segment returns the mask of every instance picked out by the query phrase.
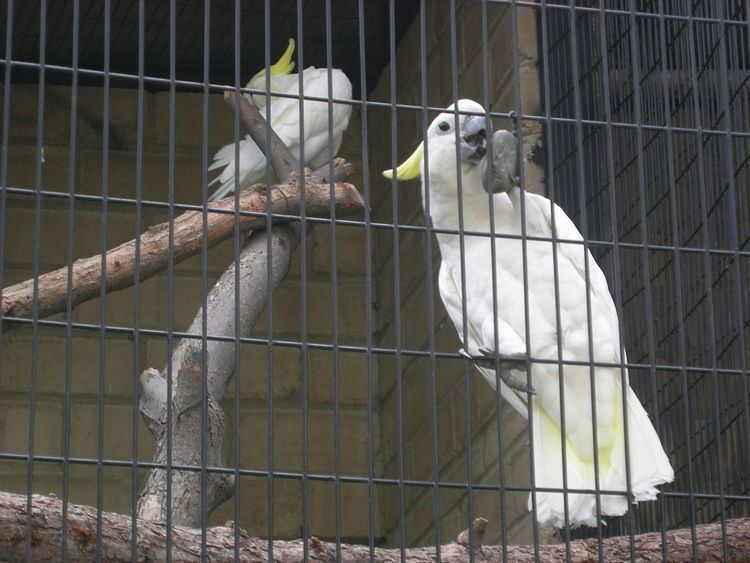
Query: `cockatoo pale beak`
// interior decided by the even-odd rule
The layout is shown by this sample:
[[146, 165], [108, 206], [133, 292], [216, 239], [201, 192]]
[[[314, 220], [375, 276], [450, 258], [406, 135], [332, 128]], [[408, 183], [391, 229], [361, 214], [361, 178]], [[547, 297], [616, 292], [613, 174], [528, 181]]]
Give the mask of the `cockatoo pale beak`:
[[486, 146], [487, 135], [491, 132], [491, 124], [487, 118], [483, 116], [470, 116], [464, 123], [462, 133], [462, 138], [460, 144], [460, 156], [463, 161], [478, 163], [484, 157], [487, 151]]

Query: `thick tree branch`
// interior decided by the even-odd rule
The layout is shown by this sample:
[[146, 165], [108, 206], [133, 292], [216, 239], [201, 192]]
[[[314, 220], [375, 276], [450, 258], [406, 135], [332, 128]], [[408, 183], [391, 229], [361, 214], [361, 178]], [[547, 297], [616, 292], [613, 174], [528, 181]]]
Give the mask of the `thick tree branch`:
[[[169, 364], [161, 373], [153, 369], [146, 370], [141, 377], [141, 412], [157, 442], [155, 463], [166, 464], [168, 451], [173, 465], [205, 465], [217, 467], [222, 465], [223, 413], [219, 405], [235, 369], [235, 338], [248, 336], [267, 303], [272, 291], [286, 276], [294, 249], [301, 239], [299, 225], [278, 225], [269, 232], [256, 232], [245, 243], [236, 262], [232, 264], [207, 295], [206, 311], [200, 310], [188, 330], [191, 335], [206, 335], [205, 345], [203, 338], [184, 338], [176, 348]], [[213, 510], [233, 493], [231, 476], [180, 470], [151, 469], [138, 502], [138, 517], [151, 520], [165, 520], [169, 509], [173, 523], [196, 527], [204, 524]], [[277, 177], [297, 188], [297, 196], [305, 201], [305, 208], [321, 187], [330, 195], [331, 184], [322, 184], [330, 170], [326, 168], [313, 173], [305, 169], [304, 180], [298, 177], [298, 162], [279, 138], [268, 126], [251, 101], [244, 97], [237, 99], [229, 92], [224, 98], [230, 106], [239, 105], [240, 120], [264, 153], [268, 155]], [[351, 173], [351, 166], [338, 159], [334, 164], [332, 182]], [[356, 208], [363, 209], [363, 200], [352, 187], [347, 193]], [[334, 192], [340, 192], [342, 185], [336, 183]], [[268, 134], [271, 138], [270, 150], [266, 143]], [[330, 196], [325, 210], [330, 211]], [[168, 380], [171, 373], [171, 394]]]
[[[288, 148], [272, 128], [268, 127], [266, 122], [254, 102], [246, 96], [240, 96], [238, 105], [236, 93], [227, 90], [224, 94], [224, 101], [234, 110], [238, 108], [240, 121], [252, 139], [264, 154], [268, 157], [270, 151], [269, 160], [277, 178], [282, 182], [286, 182], [299, 172], [299, 160], [291, 154]], [[270, 150], [267, 143], [270, 137]]]
[[[75, 261], [70, 270], [66, 267], [41, 275], [38, 280], [37, 314], [41, 318], [66, 310], [68, 275], [72, 276], [72, 307], [101, 295], [101, 254]], [[234, 195], [209, 205], [210, 211], [207, 216], [208, 230], [203, 233], [203, 210], [187, 211], [174, 219], [172, 255], [175, 264], [201, 252], [204, 235], [211, 246], [232, 236], [234, 231]], [[299, 216], [301, 209], [301, 190], [299, 184], [295, 182], [275, 186], [268, 197], [263, 186], [248, 187], [240, 193], [240, 212], [273, 213]], [[166, 269], [169, 261], [169, 223], [165, 222], [150, 228], [140, 236], [140, 253], [139, 272], [140, 280], [146, 279]], [[136, 238], [107, 252], [106, 257], [106, 286], [108, 292], [135, 285]], [[31, 317], [33, 309], [34, 280], [30, 279], [2, 289], [2, 316]], [[305, 211], [308, 216], [327, 217], [330, 213], [330, 186], [326, 184], [305, 184]], [[361, 196], [353, 185], [338, 182], [333, 188], [337, 216], [351, 216], [362, 211], [364, 204]], [[239, 216], [239, 229], [243, 231], [263, 229], [266, 223], [266, 216], [243, 214]], [[351, 169], [339, 161], [338, 165], [342, 174]], [[273, 222], [284, 222], [275, 217]]]
[[[166, 525], [162, 522], [137, 520], [137, 544], [131, 545], [131, 517], [106, 512], [102, 514], [102, 527], [98, 531], [96, 508], [69, 504], [67, 516], [67, 558], [72, 561], [92, 561], [95, 555], [97, 532], [101, 538], [101, 557], [107, 561], [130, 561], [134, 551], [137, 561], [166, 561]], [[58, 498], [34, 495], [32, 509], [31, 560], [58, 560], [61, 554], [62, 518], [62, 503]], [[0, 552], [6, 561], [23, 561], [27, 519], [26, 496], [0, 492]], [[235, 529], [230, 521], [226, 526], [207, 528], [205, 548], [208, 562], [234, 562]], [[171, 532], [171, 558], [176, 561], [201, 561], [201, 530], [173, 525]], [[721, 525], [717, 523], [696, 526], [697, 560], [702, 561], [719, 561], [723, 559]], [[730, 561], [744, 561], [750, 551], [750, 517], [727, 520], [727, 541]], [[666, 549], [670, 562], [692, 561], [692, 541], [690, 528], [666, 532]], [[639, 561], [662, 561], [662, 540], [659, 532], [634, 536], [635, 559]], [[267, 540], [253, 537], [239, 530], [239, 556], [242, 561], [268, 561]], [[297, 562], [303, 560], [303, 544], [301, 540], [275, 541], [273, 545], [273, 562]], [[603, 554], [606, 561], [630, 560], [630, 537], [617, 537], [603, 540]], [[597, 539], [572, 541], [570, 546], [571, 558], [574, 562], [598, 562]], [[336, 556], [335, 544], [311, 538], [308, 545], [310, 561], [334, 561]], [[458, 542], [440, 547], [441, 560], [447, 563], [470, 561], [468, 548]], [[340, 561], [349, 562], [369, 561], [369, 546], [342, 544]], [[565, 544], [539, 546], [539, 560], [543, 563], [564, 560], [566, 556]], [[534, 562], [534, 547], [529, 545], [507, 546], [507, 559], [516, 562]], [[431, 562], [435, 560], [435, 547], [406, 548], [407, 562]], [[502, 548], [498, 546], [482, 546], [474, 550], [475, 561], [498, 561], [502, 559]], [[400, 550], [375, 547], [374, 560], [390, 562], [400, 561]]]
[[[240, 121], [264, 154], [268, 154], [267, 139], [271, 140], [271, 165], [281, 184], [274, 186], [269, 201], [262, 185], [246, 188], [240, 192], [239, 212], [270, 213], [292, 215], [300, 215], [303, 190], [306, 216], [324, 217], [330, 214], [330, 186], [326, 182], [336, 182], [333, 195], [337, 216], [345, 217], [362, 211], [364, 203], [358, 191], [349, 184], [338, 184], [352, 173], [352, 165], [340, 158], [334, 160], [334, 178], [328, 179], [328, 165], [311, 174], [307, 168], [304, 189], [294, 179], [299, 170], [299, 163], [275, 132], [268, 126], [253, 102], [242, 95], [239, 99]], [[72, 278], [72, 307], [101, 295], [101, 254], [76, 261], [71, 269], [64, 267], [38, 277], [36, 312], [40, 319], [66, 310], [68, 277]], [[205, 236], [202, 229], [203, 210], [189, 211], [177, 217], [173, 223], [172, 259], [177, 263], [200, 252], [204, 235], [211, 246], [233, 235], [234, 229], [234, 195], [208, 205], [215, 212], [208, 213], [208, 228]], [[142, 281], [166, 269], [169, 259], [169, 223], [162, 223], [148, 229], [138, 240], [141, 246], [139, 276]], [[107, 293], [135, 285], [135, 260], [136, 238], [107, 252], [105, 265]], [[30, 279], [3, 289], [1, 294], [0, 313], [4, 316], [27, 318], [34, 313], [34, 280]], [[240, 215], [240, 231], [262, 230], [267, 217], [245, 214]], [[237, 104], [234, 92], [225, 92], [224, 101], [234, 109]], [[275, 222], [285, 221], [279, 218]]]
[[[206, 451], [206, 465], [217, 467], [222, 465], [223, 425], [223, 413], [219, 405], [235, 369], [234, 336], [247, 337], [267, 304], [268, 296], [287, 274], [292, 253], [299, 240], [285, 224], [273, 228], [270, 235], [273, 260], [268, 257], [268, 234], [264, 232], [253, 233], [241, 250], [239, 260], [239, 292], [235, 291], [235, 263], [231, 265], [207, 295], [205, 381], [208, 400], [205, 450], [202, 436], [203, 420], [203, 342], [201, 338], [184, 338], [175, 349], [171, 359], [172, 389], [171, 433], [172, 463], [178, 465], [201, 465], [201, 452]], [[171, 476], [171, 513], [174, 522], [191, 526], [200, 526], [213, 510], [232, 495], [232, 481], [229, 475], [214, 475], [205, 481], [205, 490], [199, 472], [173, 470]], [[157, 442], [154, 462], [166, 464], [167, 445], [167, 367], [161, 373], [153, 369], [146, 370], [141, 377], [141, 411]], [[164, 469], [152, 469], [148, 475], [139, 500], [138, 516], [152, 520], [165, 520], [167, 512], [167, 475]], [[203, 312], [201, 308], [187, 332], [197, 336], [203, 334]], [[235, 327], [235, 308], [239, 308], [239, 326]], [[271, 267], [271, 288], [268, 283], [268, 267]], [[232, 340], [216, 340], [211, 337], [228, 337]], [[202, 498], [207, 503], [202, 511]]]

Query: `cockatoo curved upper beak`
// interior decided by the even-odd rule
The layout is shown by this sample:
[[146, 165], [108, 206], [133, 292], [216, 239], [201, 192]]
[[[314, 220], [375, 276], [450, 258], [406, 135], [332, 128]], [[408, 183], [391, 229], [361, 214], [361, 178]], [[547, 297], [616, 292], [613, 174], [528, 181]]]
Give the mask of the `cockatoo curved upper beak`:
[[462, 134], [460, 144], [460, 156], [463, 161], [477, 163], [482, 160], [487, 153], [486, 142], [488, 134], [491, 134], [491, 124], [487, 118], [483, 116], [471, 116], [463, 123]]

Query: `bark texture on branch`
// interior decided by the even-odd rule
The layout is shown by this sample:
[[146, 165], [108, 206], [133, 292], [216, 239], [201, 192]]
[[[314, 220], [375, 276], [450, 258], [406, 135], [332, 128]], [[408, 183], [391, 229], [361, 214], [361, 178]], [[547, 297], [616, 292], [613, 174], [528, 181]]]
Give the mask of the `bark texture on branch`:
[[[72, 276], [72, 306], [100, 296], [102, 279], [101, 254], [75, 261], [71, 271], [66, 267], [41, 275], [38, 280], [37, 313], [42, 318], [66, 310], [68, 275]], [[234, 195], [208, 205], [210, 211], [207, 216], [208, 230], [203, 233], [203, 211], [199, 210], [185, 212], [173, 220], [173, 258], [175, 263], [200, 253], [204, 235], [211, 246], [232, 236], [234, 230], [235, 214], [227, 211], [234, 211]], [[297, 182], [276, 185], [268, 197], [263, 186], [254, 186], [241, 191], [239, 209], [243, 212], [268, 212], [299, 216], [301, 209], [301, 189]], [[165, 222], [150, 228], [140, 236], [140, 280], [146, 279], [166, 269], [169, 261], [169, 223]], [[106, 258], [106, 288], [109, 293], [135, 284], [136, 239], [107, 251]], [[30, 279], [2, 290], [2, 316], [30, 317], [33, 309], [34, 281]], [[334, 185], [334, 201], [337, 215], [348, 216], [362, 212], [365, 205], [361, 196], [352, 184], [338, 183]], [[327, 217], [330, 213], [330, 186], [326, 184], [305, 184], [305, 211], [308, 216]], [[246, 215], [239, 215], [240, 231], [257, 230], [265, 227], [267, 217]]]
[[[171, 463], [178, 465], [201, 466], [201, 452], [205, 451], [205, 465], [216, 467], [223, 466], [224, 414], [219, 404], [235, 370], [234, 341], [206, 340], [206, 354], [207, 428], [205, 450], [202, 437], [203, 417], [203, 343], [201, 338], [184, 338], [175, 349], [172, 358]], [[288, 272], [291, 255], [298, 242], [298, 237], [292, 235], [287, 225], [272, 228], [271, 288], [268, 284], [268, 235], [264, 232], [254, 233], [242, 247], [239, 258], [239, 298], [236, 303], [234, 262], [207, 295], [206, 336], [247, 337], [266, 306], [268, 295], [284, 278]], [[171, 515], [175, 523], [196, 527], [201, 525], [216, 507], [229, 498], [234, 490], [231, 475], [215, 474], [208, 476], [203, 490], [201, 472], [171, 470]], [[150, 368], [141, 375], [141, 411], [157, 443], [154, 463], [166, 464], [168, 451], [167, 418], [167, 367], [161, 372]], [[165, 520], [167, 513], [167, 472], [163, 469], [152, 469], [149, 473], [139, 498], [138, 517], [153, 520]], [[201, 335], [203, 331], [203, 312], [201, 308], [188, 330], [189, 334]], [[240, 325], [235, 328], [235, 306], [240, 310]]]
[[[67, 523], [67, 556], [70, 561], [92, 561], [95, 555], [97, 531], [101, 535], [101, 559], [109, 561], [130, 561], [134, 549], [137, 561], [166, 561], [166, 526], [163, 522], [137, 521], [137, 545], [131, 545], [131, 517], [106, 512], [102, 514], [102, 529], [97, 530], [95, 508], [69, 504]], [[31, 560], [59, 560], [61, 555], [62, 519], [62, 503], [58, 498], [34, 495], [32, 509]], [[25, 535], [27, 520], [26, 496], [0, 492], [0, 551], [5, 561], [24, 561]], [[229, 562], [235, 560], [235, 529], [231, 522], [224, 526], [209, 528], [206, 532], [206, 557], [210, 562]], [[171, 533], [171, 560], [188, 561], [201, 561], [201, 530], [173, 525]], [[705, 524], [696, 527], [697, 557], [699, 561], [719, 561], [723, 559], [721, 524]], [[727, 520], [727, 540], [730, 561], [744, 561], [750, 552], [750, 518]], [[667, 555], [670, 562], [692, 561], [692, 540], [689, 528], [667, 532]], [[635, 559], [639, 561], [662, 561], [661, 534], [651, 533], [635, 536]], [[242, 561], [268, 561], [268, 543], [266, 539], [254, 538], [239, 530], [239, 556]], [[273, 562], [297, 562], [303, 560], [303, 544], [301, 540], [273, 542]], [[618, 561], [631, 559], [629, 537], [618, 537], [604, 540], [603, 547], [605, 561]], [[576, 562], [598, 562], [597, 539], [571, 541], [571, 559]], [[308, 544], [309, 561], [335, 561], [336, 555], [335, 544], [311, 538]], [[344, 544], [340, 548], [341, 562], [368, 562], [370, 554], [369, 546]], [[441, 560], [452, 563], [469, 561], [469, 552], [466, 546], [456, 542], [440, 547]], [[565, 560], [565, 544], [539, 546], [539, 560], [544, 563]], [[507, 546], [507, 559], [516, 562], [534, 561], [533, 545]], [[419, 563], [435, 561], [435, 547], [406, 548], [406, 560]], [[498, 546], [484, 546], [474, 549], [475, 561], [499, 561], [502, 557], [502, 547]], [[400, 561], [400, 549], [374, 548], [374, 560], [390, 562]]]
[[[272, 128], [268, 127], [264, 118], [251, 98], [247, 96], [240, 96], [238, 105], [235, 92], [227, 90], [224, 94], [224, 101], [233, 111], [238, 110], [240, 121], [252, 139], [267, 158], [278, 179], [282, 182], [288, 182], [294, 174], [299, 172], [299, 162]], [[270, 148], [267, 142], [270, 137]]]
[[[227, 341], [206, 340], [205, 350], [202, 338], [184, 338], [175, 349], [170, 362], [162, 372], [149, 368], [141, 376], [141, 412], [156, 440], [155, 463], [164, 464], [221, 467], [225, 416], [219, 404], [235, 371], [235, 337], [247, 337], [264, 309], [273, 290], [287, 276], [292, 254], [301, 238], [299, 225], [289, 224], [273, 227], [272, 232], [256, 231], [245, 243], [236, 262], [229, 267], [207, 295], [206, 312], [201, 307], [188, 330], [188, 334], [227, 337]], [[138, 501], [138, 517], [163, 522], [169, 513], [173, 523], [194, 527], [203, 526], [215, 508], [230, 497], [234, 489], [231, 475], [182, 470], [153, 469], [148, 474]], [[264, 153], [268, 155], [277, 177], [296, 189], [297, 206], [304, 195], [306, 211], [319, 188], [326, 195], [322, 212], [327, 215], [331, 208], [331, 184], [324, 184], [326, 169], [313, 173], [306, 169], [303, 179], [298, 176], [298, 162], [279, 138], [268, 126], [253, 103], [245, 97], [235, 98], [232, 92], [225, 94], [225, 101], [231, 106], [239, 105], [240, 120]], [[342, 190], [351, 209], [363, 210], [364, 203], [357, 190], [347, 184], [335, 184], [334, 195]], [[351, 166], [338, 159], [334, 162], [332, 182], [336, 182], [351, 173]], [[264, 143], [270, 134], [271, 149]], [[168, 377], [171, 372], [171, 402]]]

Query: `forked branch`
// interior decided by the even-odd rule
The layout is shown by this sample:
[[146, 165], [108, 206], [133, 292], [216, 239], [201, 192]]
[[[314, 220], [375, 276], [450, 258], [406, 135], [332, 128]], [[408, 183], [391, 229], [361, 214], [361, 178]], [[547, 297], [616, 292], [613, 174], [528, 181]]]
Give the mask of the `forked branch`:
[[[208, 294], [206, 310], [200, 309], [187, 332], [195, 338], [185, 337], [175, 349], [170, 362], [162, 371], [148, 369], [141, 375], [141, 411], [156, 441], [155, 463], [165, 465], [170, 451], [172, 465], [218, 467], [222, 465], [223, 423], [224, 418], [220, 403], [235, 371], [236, 339], [248, 336], [267, 303], [269, 296], [287, 274], [293, 252], [299, 242], [302, 231], [289, 225], [278, 225], [269, 232], [257, 231], [245, 243], [236, 262], [231, 264]], [[151, 520], [164, 520], [169, 511], [174, 523], [196, 527], [205, 524], [211, 512], [234, 492], [230, 474], [156, 468], [149, 472], [138, 503], [138, 517]], [[268, 156], [277, 177], [285, 181], [284, 186], [295, 189], [297, 211], [301, 210], [300, 200], [303, 193], [307, 212], [316, 208], [309, 205], [312, 198], [322, 205], [317, 211], [327, 214], [330, 209], [330, 184], [321, 184], [325, 174], [306, 170], [303, 178], [299, 177], [297, 160], [267, 125], [255, 106], [245, 97], [236, 98], [229, 92], [224, 99], [230, 107], [239, 107], [241, 121], [252, 137]], [[342, 201], [341, 209], [348, 213], [363, 209], [363, 201], [357, 190], [347, 184], [335, 184], [334, 191]], [[343, 178], [352, 170], [346, 163], [337, 160], [333, 181]], [[270, 150], [265, 141], [270, 135]]]
[[[140, 282], [165, 270], [170, 260], [169, 223], [165, 222], [151, 227], [137, 239], [126, 242], [108, 251], [105, 258], [106, 289], [109, 293], [136, 284], [136, 246], [140, 243], [140, 257], [137, 268]], [[71, 268], [64, 267], [40, 276], [37, 282], [36, 314], [39, 319], [66, 310], [68, 278], [72, 280], [72, 307], [101, 296], [102, 276], [102, 256], [96, 255], [75, 261]], [[209, 248], [232, 236], [234, 232], [235, 218], [234, 207], [235, 199], [233, 195], [208, 205], [207, 230], [203, 230], [203, 210], [188, 211], [175, 218], [172, 224], [172, 258], [174, 265], [201, 252], [203, 239], [207, 238]], [[239, 231], [255, 231], [265, 228], [267, 211], [277, 214], [297, 216], [301, 213], [301, 187], [296, 181], [277, 185], [267, 194], [263, 185], [250, 187], [240, 191], [239, 212]], [[34, 312], [34, 280], [30, 279], [2, 289], [2, 315], [27, 318]], [[337, 216], [351, 216], [362, 212], [364, 205], [361, 195], [352, 184], [338, 183], [334, 185], [334, 200]], [[330, 185], [308, 183], [305, 187], [305, 211], [308, 217], [327, 217], [330, 213]], [[341, 161], [337, 166], [343, 176], [349, 168]], [[274, 218], [274, 222], [286, 222], [286, 218]]]

